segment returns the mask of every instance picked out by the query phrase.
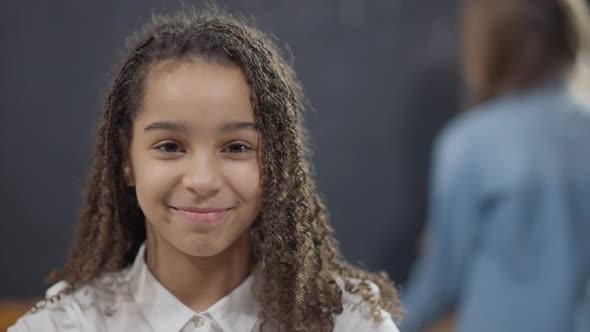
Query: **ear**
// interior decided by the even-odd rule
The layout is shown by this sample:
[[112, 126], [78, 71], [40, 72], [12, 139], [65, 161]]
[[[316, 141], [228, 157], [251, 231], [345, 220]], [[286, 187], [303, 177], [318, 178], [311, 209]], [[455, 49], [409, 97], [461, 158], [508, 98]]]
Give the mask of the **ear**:
[[121, 166], [123, 171], [123, 174], [126, 185], [130, 187], [134, 187], [135, 185], [135, 179], [133, 169], [129, 152], [129, 148], [124, 148], [123, 151], [123, 162]]
[[130, 187], [134, 187], [135, 185], [135, 180], [132, 167], [131, 167], [130, 163], [125, 162], [123, 165], [123, 172], [124, 178], [126, 185]]

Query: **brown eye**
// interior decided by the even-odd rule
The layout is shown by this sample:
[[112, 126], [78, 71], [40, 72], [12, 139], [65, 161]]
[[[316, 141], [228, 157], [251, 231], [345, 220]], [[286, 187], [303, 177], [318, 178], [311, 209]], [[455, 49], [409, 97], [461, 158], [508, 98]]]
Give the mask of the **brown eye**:
[[230, 153], [243, 153], [247, 152], [252, 151], [252, 148], [242, 143], [236, 142], [237, 143], [232, 143], [226, 146], [223, 150], [223, 152]]
[[166, 153], [180, 153], [185, 151], [182, 148], [178, 143], [169, 141], [170, 142], [165, 142], [157, 146], [156, 148], [159, 152]]

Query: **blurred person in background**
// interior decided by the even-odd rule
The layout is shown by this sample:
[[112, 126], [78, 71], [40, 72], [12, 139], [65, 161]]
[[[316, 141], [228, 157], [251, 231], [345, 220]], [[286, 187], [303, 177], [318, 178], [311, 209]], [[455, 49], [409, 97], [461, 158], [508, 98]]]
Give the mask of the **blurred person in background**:
[[421, 331], [442, 317], [456, 313], [456, 330], [465, 332], [508, 331], [528, 332], [559, 331], [588, 331], [587, 285], [590, 274], [590, 108], [590, 19], [588, 3], [583, 0], [464, 0], [462, 11], [464, 77], [470, 95], [469, 112], [462, 114], [444, 129], [435, 144], [431, 180], [431, 201], [425, 241], [425, 254], [420, 258], [404, 291], [406, 314], [402, 327], [405, 332]]

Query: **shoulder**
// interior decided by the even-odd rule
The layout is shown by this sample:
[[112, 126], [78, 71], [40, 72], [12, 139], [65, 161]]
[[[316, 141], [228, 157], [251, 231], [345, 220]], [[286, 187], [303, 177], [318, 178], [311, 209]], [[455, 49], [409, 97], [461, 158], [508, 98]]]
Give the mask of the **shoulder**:
[[445, 174], [450, 170], [456, 170], [461, 175], [473, 170], [478, 179], [483, 176], [500, 172], [518, 177], [526, 175], [531, 166], [542, 165], [555, 162], [563, 152], [565, 144], [572, 143], [568, 136], [577, 119], [563, 110], [570, 105], [558, 86], [552, 86], [487, 102], [457, 116], [440, 132], [435, 142], [434, 157], [435, 167]]
[[22, 332], [45, 331], [49, 332], [76, 331], [75, 326], [72, 330], [67, 327], [72, 323], [68, 321], [68, 314], [64, 311], [60, 311], [56, 312], [43, 309], [32, 313], [30, 312], [21, 317], [14, 325], [8, 328], [7, 332]]
[[67, 283], [62, 281], [49, 288], [46, 293], [46, 298], [36, 303], [34, 307], [17, 321], [15, 325], [8, 329], [9, 332], [40, 331], [56, 332], [59, 331], [79, 331], [78, 324], [76, 315], [72, 315], [72, 311], [70, 309], [74, 307], [74, 294], [58, 295], [58, 293], [63, 291], [68, 287]]
[[50, 287], [46, 292], [45, 299], [38, 302], [34, 308], [18, 320], [8, 331], [12, 332], [35, 331], [92, 331], [100, 329], [102, 318], [109, 316], [118, 309], [122, 303], [121, 299], [131, 292], [125, 283], [124, 270], [120, 272], [105, 274], [74, 290], [68, 291], [69, 285], [66, 281], [61, 281]]
[[569, 113], [563, 111], [572, 107], [572, 102], [565, 92], [563, 82], [559, 80], [553, 80], [539, 84], [533, 88], [516, 93], [496, 98], [480, 104], [467, 111], [456, 116], [444, 129], [438, 140], [454, 144], [469, 142], [482, 144], [501, 143], [505, 142], [512, 145], [517, 137], [521, 141], [536, 142], [540, 138], [547, 135], [546, 130]]
[[[357, 279], [348, 279], [338, 278], [336, 280], [342, 291], [342, 298], [343, 312], [334, 318], [335, 325], [334, 328], [335, 331], [362, 331], [385, 332], [399, 332], [390, 313], [383, 310], [379, 310], [381, 318], [380, 322], [375, 321], [368, 303], [364, 301], [360, 295], [354, 292], [361, 284], [361, 280]], [[378, 297], [380, 293], [379, 287], [375, 284], [369, 281], [364, 282], [368, 287], [371, 295]]]

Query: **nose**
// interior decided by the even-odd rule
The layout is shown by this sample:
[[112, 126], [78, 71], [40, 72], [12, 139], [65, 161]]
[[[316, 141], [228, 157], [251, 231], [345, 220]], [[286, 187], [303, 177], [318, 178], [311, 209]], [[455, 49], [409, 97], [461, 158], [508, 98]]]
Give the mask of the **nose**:
[[220, 190], [222, 186], [221, 167], [217, 162], [215, 158], [211, 156], [200, 154], [202, 155], [195, 154], [188, 164], [182, 180], [183, 185], [187, 190], [200, 198], [207, 198], [216, 195]]

